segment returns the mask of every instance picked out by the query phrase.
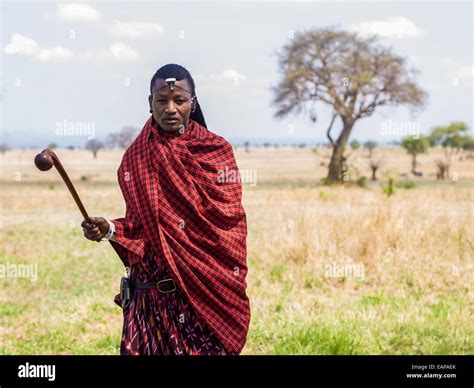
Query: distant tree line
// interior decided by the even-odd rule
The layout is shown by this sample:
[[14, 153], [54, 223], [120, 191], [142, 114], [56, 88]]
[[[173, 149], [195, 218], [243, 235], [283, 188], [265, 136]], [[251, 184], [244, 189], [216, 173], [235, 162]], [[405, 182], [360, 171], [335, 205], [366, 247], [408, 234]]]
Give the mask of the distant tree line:
[[131, 126], [125, 126], [118, 132], [110, 133], [107, 137], [104, 143], [100, 141], [95, 139], [91, 139], [86, 142], [85, 148], [93, 153], [93, 157], [97, 158], [98, 150], [106, 148], [118, 148], [125, 149], [129, 147], [138, 134], [140, 130], [138, 128]]
[[474, 159], [474, 138], [466, 134], [469, 129], [465, 123], [459, 122], [453, 122], [445, 126], [438, 126], [433, 128], [428, 136], [424, 136], [408, 137], [404, 139], [401, 144], [412, 157], [412, 174], [416, 176], [422, 176], [421, 172], [416, 171], [417, 167], [417, 155], [426, 153], [430, 147], [443, 147], [444, 158], [439, 158], [434, 161], [437, 167], [437, 179], [445, 179], [449, 174], [453, 154], [458, 154], [462, 151], [466, 151], [468, 158]]

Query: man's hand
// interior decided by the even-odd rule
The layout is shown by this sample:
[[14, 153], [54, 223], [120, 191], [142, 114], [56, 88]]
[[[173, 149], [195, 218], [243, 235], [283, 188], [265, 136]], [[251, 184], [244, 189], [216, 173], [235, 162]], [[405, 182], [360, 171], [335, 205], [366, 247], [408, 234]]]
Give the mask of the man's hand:
[[92, 241], [96, 241], [98, 242], [102, 240], [109, 231], [109, 223], [102, 217], [90, 217], [90, 223], [85, 220], [81, 223], [84, 232], [84, 236], [88, 239]]

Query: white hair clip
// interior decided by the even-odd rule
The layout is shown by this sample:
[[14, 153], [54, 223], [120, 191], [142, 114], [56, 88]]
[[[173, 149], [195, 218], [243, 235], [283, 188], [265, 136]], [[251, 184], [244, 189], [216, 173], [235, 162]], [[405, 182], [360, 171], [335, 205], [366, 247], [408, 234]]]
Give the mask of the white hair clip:
[[176, 82], [176, 78], [169, 78], [165, 79], [165, 81], [168, 85], [171, 91], [172, 90], [173, 90], [174, 83]]

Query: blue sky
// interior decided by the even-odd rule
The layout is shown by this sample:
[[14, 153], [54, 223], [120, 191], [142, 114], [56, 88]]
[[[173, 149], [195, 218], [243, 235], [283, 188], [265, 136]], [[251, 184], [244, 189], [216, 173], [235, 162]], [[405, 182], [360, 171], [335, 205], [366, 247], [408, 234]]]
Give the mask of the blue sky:
[[351, 137], [360, 140], [373, 139], [381, 143], [399, 140], [400, 136], [381, 134], [381, 126], [414, 121], [422, 133], [427, 133], [431, 127], [459, 120], [473, 127], [473, 6], [471, 2], [417, 2], [248, 3], [118, 2], [68, 3], [3, 2], [1, 13], [2, 73], [1, 96], [2, 106], [0, 142], [5, 142], [11, 146], [44, 146], [54, 141], [63, 146], [84, 144], [91, 134], [74, 132], [66, 136], [57, 129], [86, 123], [99, 140], [127, 125], [142, 127], [149, 116], [147, 102], [149, 82], [154, 72], [164, 64], [173, 62], [181, 64], [190, 70], [196, 81], [197, 93], [210, 130], [234, 142], [264, 139], [297, 142], [302, 140], [325, 141], [325, 132], [329, 118], [329, 111], [320, 107], [318, 123], [313, 124], [305, 117], [291, 117], [281, 120], [275, 119], [270, 87], [278, 82], [277, 58], [273, 53], [289, 41], [292, 33], [306, 29], [332, 26], [357, 31], [362, 35], [374, 30], [383, 37], [383, 42], [421, 71], [418, 82], [429, 94], [428, 104], [420, 114], [412, 117], [404, 107], [381, 110], [372, 117], [358, 122]]

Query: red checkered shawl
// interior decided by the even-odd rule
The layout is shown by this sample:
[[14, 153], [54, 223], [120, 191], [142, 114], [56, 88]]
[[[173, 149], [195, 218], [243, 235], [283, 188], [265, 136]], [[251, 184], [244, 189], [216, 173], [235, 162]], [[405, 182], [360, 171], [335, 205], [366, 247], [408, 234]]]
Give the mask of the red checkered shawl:
[[118, 179], [126, 204], [126, 217], [113, 220], [116, 227], [116, 241], [112, 245], [126, 266], [139, 262], [147, 254], [152, 253], [164, 259], [170, 274], [187, 297], [197, 313], [220, 340], [228, 353], [240, 353], [245, 344], [250, 318], [249, 302], [246, 293], [246, 238], [247, 234], [246, 215], [242, 205], [242, 190], [240, 176], [231, 145], [222, 137], [213, 133], [191, 119], [185, 132], [179, 135], [168, 134], [158, 130], [154, 120], [151, 116], [136, 139], [126, 151], [118, 171]]

